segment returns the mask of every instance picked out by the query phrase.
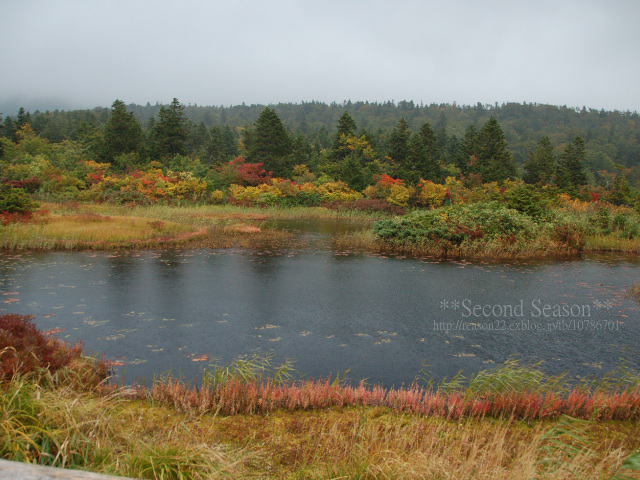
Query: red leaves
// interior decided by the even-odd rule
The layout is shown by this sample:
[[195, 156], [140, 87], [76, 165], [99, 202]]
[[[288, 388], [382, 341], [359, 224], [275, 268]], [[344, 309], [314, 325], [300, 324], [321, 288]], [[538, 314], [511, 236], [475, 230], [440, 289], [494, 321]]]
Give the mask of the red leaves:
[[404, 180], [399, 178], [394, 178], [387, 174], [383, 174], [378, 177], [377, 180], [378, 185], [385, 187], [389, 187], [395, 185], [404, 185]]
[[291, 410], [354, 406], [384, 406], [394, 410], [428, 416], [437, 416], [453, 419], [468, 417], [503, 417], [523, 419], [540, 419], [557, 417], [564, 414], [579, 418], [596, 418], [600, 420], [628, 420], [640, 418], [640, 391], [629, 391], [614, 393], [574, 390], [567, 395], [538, 392], [513, 392], [477, 395], [470, 395], [466, 392], [444, 393], [413, 386], [408, 388], [386, 389], [380, 386], [367, 387], [364, 383], [354, 386], [336, 384], [328, 380], [308, 381], [299, 383], [277, 384], [271, 381], [257, 382], [230, 381], [215, 388], [195, 388], [179, 380], [171, 379], [163, 382], [157, 382], [147, 393], [148, 397], [170, 404], [182, 410], [213, 411], [225, 414], [266, 413], [282, 408]]
[[235, 169], [238, 176], [238, 179], [242, 184], [255, 186], [264, 183], [270, 183], [273, 174], [263, 168], [264, 163], [247, 163], [245, 157], [236, 157], [234, 160], [230, 161], [228, 165]]
[[8, 379], [17, 373], [25, 373], [42, 368], [47, 368], [52, 372], [70, 364], [73, 360], [81, 358], [82, 349], [80, 345], [73, 346], [44, 334], [37, 329], [28, 316], [10, 315], [0, 315], [0, 378]]

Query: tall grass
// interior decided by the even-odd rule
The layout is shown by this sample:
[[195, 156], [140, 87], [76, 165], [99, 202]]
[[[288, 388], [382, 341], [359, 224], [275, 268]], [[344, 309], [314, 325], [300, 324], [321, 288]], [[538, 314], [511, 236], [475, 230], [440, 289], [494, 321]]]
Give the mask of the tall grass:
[[[325, 381], [293, 382], [291, 363], [275, 364], [272, 357], [247, 356], [209, 371], [204, 387], [196, 389], [171, 378], [156, 383], [150, 390], [112, 387], [82, 383], [83, 373], [73, 374], [80, 364], [70, 362], [52, 372], [41, 360], [34, 367], [0, 379], [0, 456], [7, 459], [153, 479], [257, 478], [272, 479], [412, 479], [416, 478], [508, 480], [553, 479], [627, 479], [636, 474], [640, 439], [638, 375], [623, 367], [603, 385], [566, 389], [561, 377], [546, 378], [536, 367], [530, 368], [514, 362], [469, 378], [460, 376], [443, 384], [394, 389]], [[16, 349], [28, 343], [13, 342]]]

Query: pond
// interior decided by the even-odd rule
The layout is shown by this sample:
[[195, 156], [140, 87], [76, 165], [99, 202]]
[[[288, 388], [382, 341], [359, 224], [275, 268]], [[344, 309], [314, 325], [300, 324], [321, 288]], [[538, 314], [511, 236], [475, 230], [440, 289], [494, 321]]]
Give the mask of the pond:
[[61, 329], [58, 337], [84, 343], [86, 350], [118, 361], [116, 381], [148, 383], [156, 376], [169, 372], [196, 381], [207, 364], [225, 363], [242, 354], [271, 353], [278, 359], [294, 359], [297, 371], [307, 377], [319, 378], [349, 371], [349, 378], [391, 385], [406, 384], [428, 371], [437, 380], [463, 370], [469, 374], [515, 356], [526, 361], [543, 361], [544, 369], [552, 373], [568, 372], [573, 376], [598, 375], [617, 366], [622, 358], [640, 368], [640, 312], [637, 304], [624, 295], [630, 286], [640, 280], [640, 263], [630, 259], [597, 259], [520, 264], [477, 264], [345, 254], [322, 249], [272, 252], [240, 250], [173, 250], [120, 253], [72, 252], [5, 254], [0, 258], [0, 305], [3, 312], [35, 315], [35, 322], [41, 329]]

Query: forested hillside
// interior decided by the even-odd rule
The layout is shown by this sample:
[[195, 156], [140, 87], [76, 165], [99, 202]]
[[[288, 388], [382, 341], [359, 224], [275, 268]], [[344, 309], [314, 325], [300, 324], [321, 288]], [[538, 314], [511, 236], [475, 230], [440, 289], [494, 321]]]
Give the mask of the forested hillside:
[[[455, 150], [457, 141], [462, 139], [468, 126], [479, 128], [492, 116], [498, 120], [503, 129], [510, 149], [518, 165], [522, 165], [541, 137], [548, 136], [552, 145], [559, 151], [577, 136], [584, 138], [586, 149], [586, 163], [591, 170], [616, 170], [616, 164], [626, 167], [640, 166], [640, 115], [636, 112], [607, 111], [583, 108], [579, 109], [538, 104], [516, 103], [493, 105], [459, 106], [455, 104], [440, 104], [422, 105], [403, 101], [398, 103], [351, 102], [326, 104], [318, 102], [276, 104], [272, 106], [285, 125], [292, 133], [302, 137], [309, 147], [326, 148], [331, 146], [339, 117], [346, 111], [350, 113], [357, 125], [359, 133], [364, 133], [377, 151], [383, 152], [387, 150], [391, 130], [403, 117], [411, 130], [416, 130], [427, 121], [431, 124], [441, 144], [446, 143], [449, 151]], [[86, 110], [21, 113], [17, 116], [3, 118], [1, 135], [13, 137], [17, 126], [23, 124], [26, 116], [37, 134], [55, 142], [65, 139], [79, 139], [89, 128], [102, 126], [109, 118], [110, 108]], [[187, 105], [184, 112], [191, 123], [193, 149], [198, 150], [205, 139], [203, 127], [208, 131], [213, 126], [229, 126], [238, 141], [244, 127], [254, 124], [264, 105], [209, 106]], [[127, 105], [142, 124], [145, 130], [149, 129], [163, 105]]]

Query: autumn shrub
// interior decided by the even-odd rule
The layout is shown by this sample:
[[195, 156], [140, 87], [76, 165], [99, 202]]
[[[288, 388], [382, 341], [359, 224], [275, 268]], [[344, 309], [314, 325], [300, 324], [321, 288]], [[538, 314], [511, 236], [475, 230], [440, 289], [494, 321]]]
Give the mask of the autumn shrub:
[[0, 377], [7, 380], [16, 374], [22, 374], [45, 368], [52, 373], [70, 364], [81, 357], [82, 349], [80, 345], [71, 346], [59, 340], [45, 334], [37, 329], [28, 316], [5, 314], [0, 317]]

